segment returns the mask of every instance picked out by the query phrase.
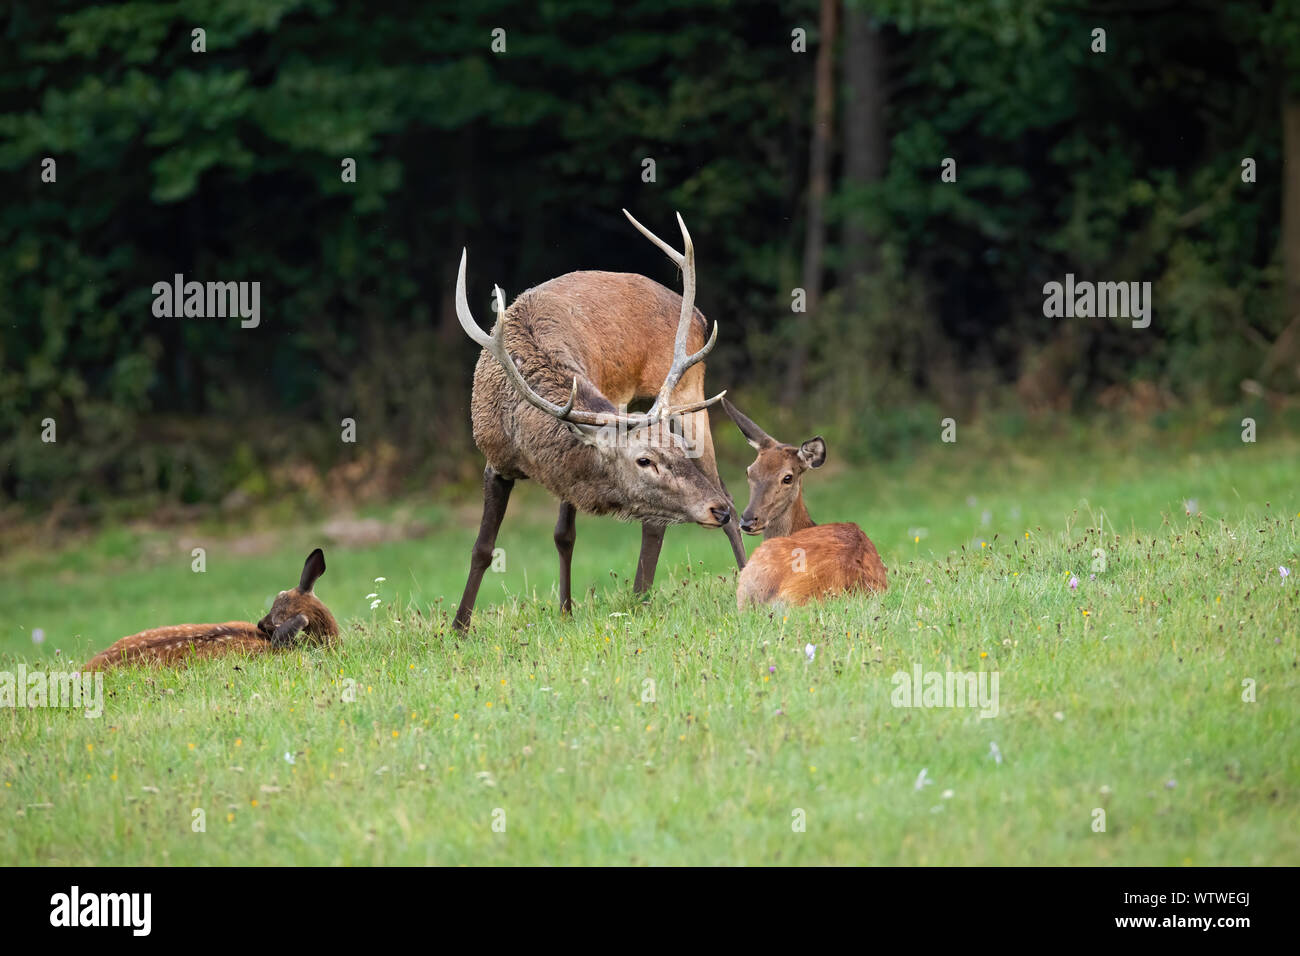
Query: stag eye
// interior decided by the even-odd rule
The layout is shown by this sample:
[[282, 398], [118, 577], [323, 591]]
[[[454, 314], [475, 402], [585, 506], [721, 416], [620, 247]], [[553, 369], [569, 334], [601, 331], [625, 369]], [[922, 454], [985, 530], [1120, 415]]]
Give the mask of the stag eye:
[[782, 479], [782, 483], [787, 485], [792, 483], [793, 479], [793, 474], [785, 474]]
[[636, 460], [636, 464], [640, 467], [644, 468], [648, 467], [652, 464], [651, 459], [645, 457], [641, 457]]

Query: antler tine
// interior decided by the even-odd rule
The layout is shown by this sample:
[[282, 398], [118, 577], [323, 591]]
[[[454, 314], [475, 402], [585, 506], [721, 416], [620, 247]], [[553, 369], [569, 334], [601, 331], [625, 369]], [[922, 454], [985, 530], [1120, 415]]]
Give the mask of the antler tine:
[[[704, 359], [716, 344], [718, 328], [716, 321], [710, 337], [698, 352], [688, 355], [687, 346], [694, 313], [696, 274], [693, 242], [680, 212], [675, 215], [683, 238], [684, 253], [677, 253], [643, 227], [628, 213], [628, 218], [643, 233], [680, 265], [683, 277], [682, 305], [675, 339], [672, 364], [649, 415], [653, 419], [661, 419], [683, 413], [685, 407], [674, 408], [669, 405], [672, 393], [687, 370]], [[690, 410], [698, 410], [720, 401], [722, 396], [718, 395]]]
[[624, 207], [622, 211], [633, 226], [662, 251], [680, 268], [684, 267], [686, 257], [655, 235], [638, 221]]
[[670, 418], [674, 416], [691, 413], [705, 409], [721, 401], [727, 393], [726, 389], [715, 396], [678, 406], [668, 406], [662, 413], [655, 416], [646, 415], [652, 421]]
[[457, 315], [462, 328], [469, 337], [483, 348], [491, 349], [491, 338], [483, 332], [471, 315], [466, 294], [466, 286], [465, 281], [467, 262], [467, 249], [463, 248], [461, 260], [459, 266], [455, 296], [455, 302]]
[[484, 334], [471, 314], [466, 293], [467, 250], [463, 250], [458, 273], [455, 297], [456, 310], [459, 322], [468, 336], [494, 357], [504, 370], [514, 386], [530, 404], [560, 420], [580, 426], [602, 425], [604, 421], [594, 413], [574, 411], [578, 380], [574, 377], [568, 399], [564, 406], [556, 405], [535, 392], [509, 354], [504, 342], [505, 320], [504, 294], [499, 286], [494, 286], [498, 309], [499, 320], [492, 334]]

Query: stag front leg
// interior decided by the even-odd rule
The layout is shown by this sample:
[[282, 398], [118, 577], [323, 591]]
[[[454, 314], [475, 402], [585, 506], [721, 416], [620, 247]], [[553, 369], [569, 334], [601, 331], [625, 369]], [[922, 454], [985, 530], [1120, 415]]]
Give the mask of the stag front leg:
[[743, 570], [748, 562], [741, 532], [739, 528], [740, 516], [734, 501], [719, 477], [719, 483], [724, 493], [731, 502], [732, 519], [724, 526], [724, 530], [731, 544], [738, 569]]
[[647, 592], [652, 586], [666, 528], [663, 524], [643, 523], [642, 544], [634, 584], [634, 593], [639, 595]]
[[[739, 512], [718, 470], [707, 410], [702, 410], [694, 414], [691, 424], [694, 441], [694, 448], [698, 456], [699, 467], [709, 477], [715, 480], [730, 504], [732, 520], [722, 527], [731, 544], [738, 568], [743, 570], [746, 564], [746, 554], [739, 525]], [[704, 391], [701, 385], [700, 394]]]
[[560, 561], [560, 576], [559, 581], [561, 610], [562, 614], [572, 614], [571, 585], [571, 564], [576, 534], [576, 507], [566, 502], [561, 502], [558, 519], [554, 531], [554, 538]]
[[479, 534], [473, 548], [469, 573], [465, 589], [453, 623], [454, 628], [459, 631], [467, 631], [483, 575], [491, 563], [496, 539], [514, 483], [514, 479], [505, 479], [489, 465], [484, 471], [484, 507]]

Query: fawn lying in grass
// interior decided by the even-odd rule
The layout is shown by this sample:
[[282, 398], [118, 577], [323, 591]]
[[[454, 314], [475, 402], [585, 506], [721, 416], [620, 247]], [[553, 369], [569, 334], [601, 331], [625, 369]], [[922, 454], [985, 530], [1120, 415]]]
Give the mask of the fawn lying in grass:
[[94, 671], [132, 663], [154, 663], [166, 666], [182, 664], [194, 659], [215, 657], [230, 654], [261, 654], [303, 643], [334, 644], [340, 632], [334, 617], [313, 592], [314, 583], [326, 571], [323, 553], [318, 547], [307, 557], [298, 587], [280, 592], [268, 614], [256, 624], [240, 621], [212, 624], [184, 624], [151, 629], [121, 639], [92, 658], [83, 670]]
[[871, 541], [855, 523], [815, 525], [803, 502], [802, 479], [807, 469], [820, 467], [826, 459], [825, 441], [817, 436], [798, 446], [783, 444], [770, 437], [724, 398], [721, 404], [759, 455], [747, 470], [751, 498], [741, 518], [740, 530], [749, 534], [763, 533], [766, 541], [751, 555], [738, 580], [737, 607], [743, 609], [749, 604], [784, 603], [796, 605], [835, 594], [861, 590], [886, 590], [888, 573]]

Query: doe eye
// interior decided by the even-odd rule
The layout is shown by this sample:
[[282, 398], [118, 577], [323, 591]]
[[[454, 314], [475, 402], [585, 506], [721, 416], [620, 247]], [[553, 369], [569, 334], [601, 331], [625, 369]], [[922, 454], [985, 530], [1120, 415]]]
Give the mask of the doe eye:
[[646, 457], [641, 457], [636, 460], [637, 465], [644, 468], [649, 467], [652, 463], [650, 459]]
[[786, 474], [782, 480], [783, 484], [788, 484], [792, 483], [793, 479], [793, 474]]

